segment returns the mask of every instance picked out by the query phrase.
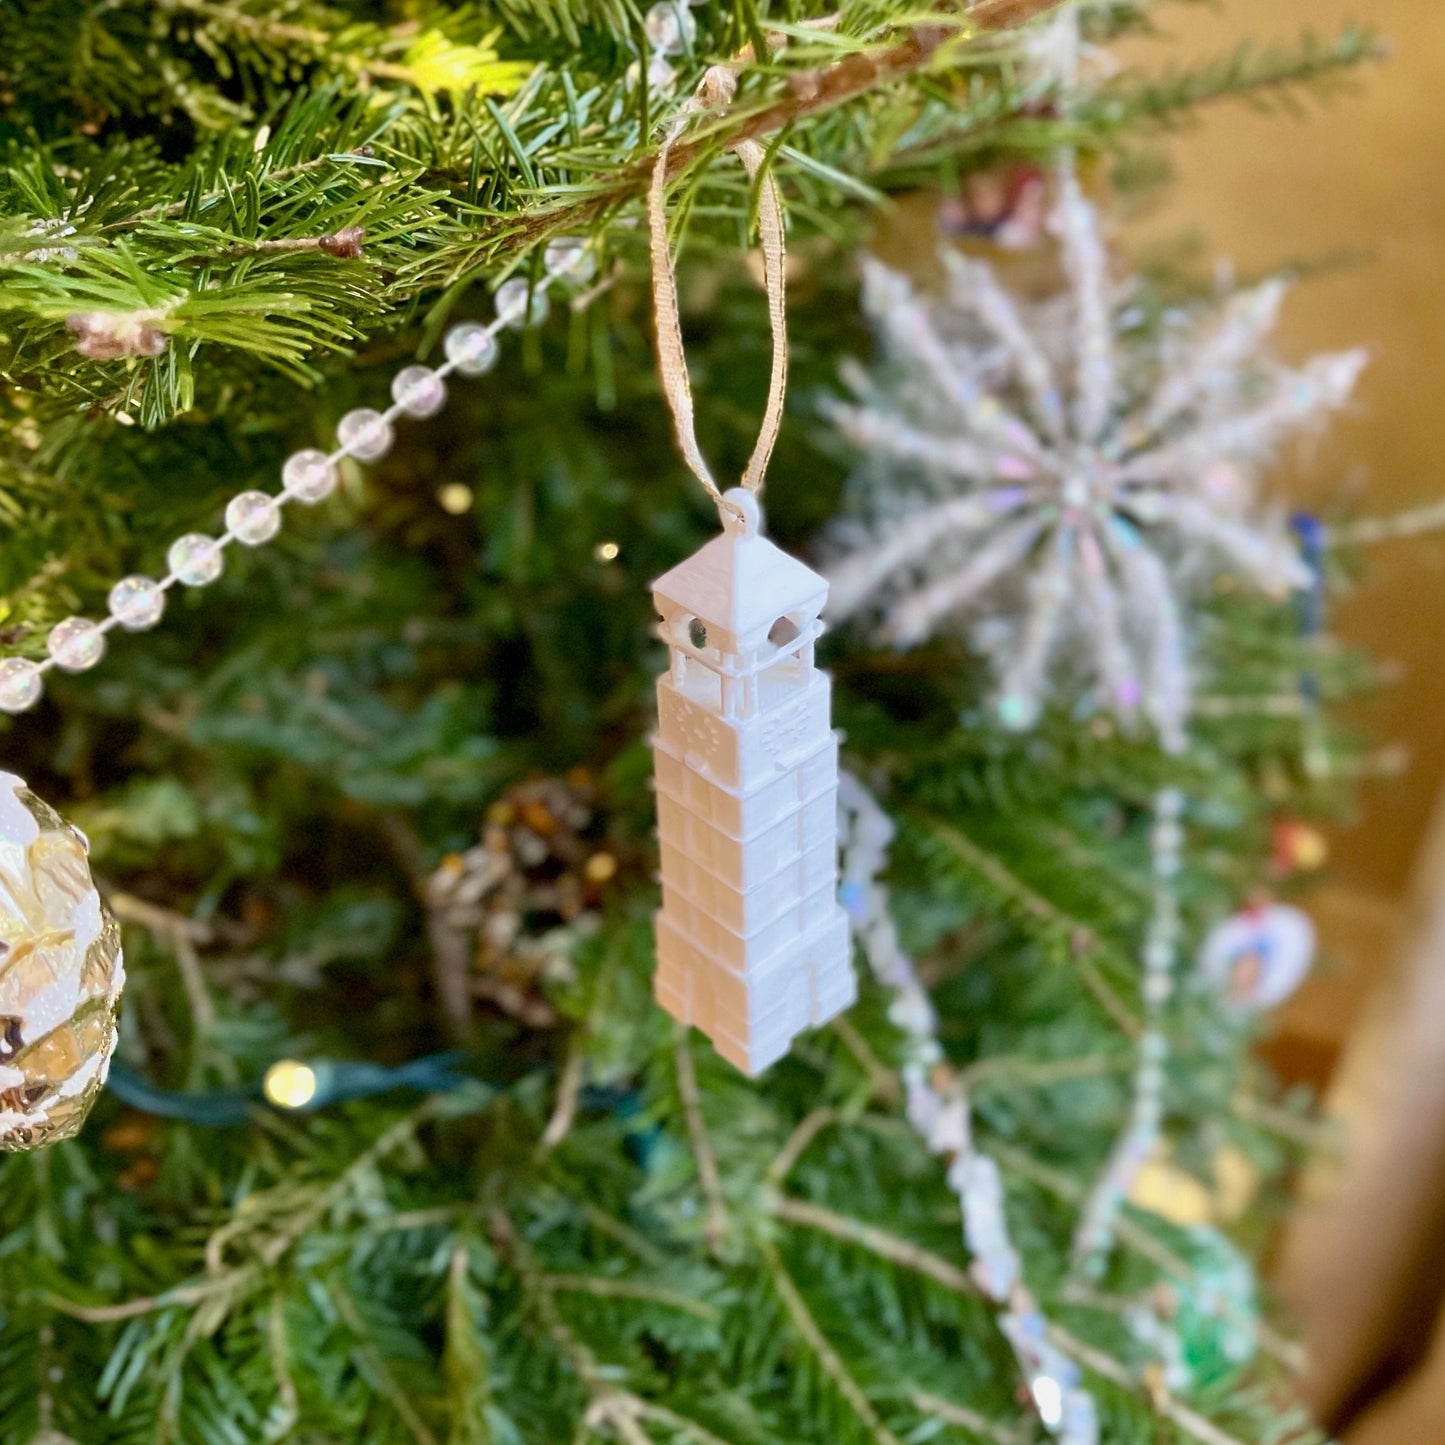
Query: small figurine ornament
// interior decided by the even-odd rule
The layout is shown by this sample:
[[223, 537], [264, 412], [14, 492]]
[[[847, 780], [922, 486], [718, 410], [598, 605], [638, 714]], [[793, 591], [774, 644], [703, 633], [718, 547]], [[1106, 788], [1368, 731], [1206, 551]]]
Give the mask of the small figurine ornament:
[[652, 588], [672, 666], [658, 681], [659, 727], [654, 739], [663, 900], [656, 922], [658, 964], [654, 995], [671, 1015], [704, 1031], [724, 1058], [754, 1075], [786, 1053], [794, 1036], [852, 1005], [855, 995], [846, 917], [836, 899], [838, 741], [830, 726], [830, 682], [813, 660], [828, 584], [762, 535], [762, 511], [752, 494], [736, 488], [724, 496], [724, 533], [657, 581]]
[[16, 1150], [63, 1140], [77, 1133], [103, 1086], [116, 1040], [116, 1016], [124, 975], [119, 927], [102, 904], [90, 875], [85, 838], [30, 791], [18, 776], [0, 771], [0, 1149]]
[[719, 508], [724, 532], [657, 581], [652, 588], [671, 665], [658, 682], [659, 724], [654, 742], [664, 905], [657, 916], [655, 998], [676, 1019], [701, 1028], [727, 1060], [754, 1076], [784, 1055], [796, 1035], [847, 1008], [855, 998], [846, 915], [837, 902], [837, 740], [830, 726], [830, 680], [813, 665], [827, 581], [765, 539], [758, 497], [782, 417], [787, 365], [784, 228], [780, 198], [757, 141], [741, 140], [732, 147], [758, 186], [758, 220], [773, 347], [769, 394], [760, 435], [738, 488], [721, 493], [697, 443], [665, 209], [671, 148], [692, 115], [730, 103], [736, 77], [715, 65], [675, 118], [657, 154], [649, 196], [650, 242], [660, 373], [685, 460]]
[[1272, 903], [1246, 909], [1217, 925], [1204, 940], [1197, 965], [1202, 976], [1221, 991], [1227, 1003], [1241, 1013], [1260, 1013], [1278, 1006], [1294, 993], [1310, 972], [1315, 950], [1315, 930], [1309, 917], [1301, 910], [1286, 904]]

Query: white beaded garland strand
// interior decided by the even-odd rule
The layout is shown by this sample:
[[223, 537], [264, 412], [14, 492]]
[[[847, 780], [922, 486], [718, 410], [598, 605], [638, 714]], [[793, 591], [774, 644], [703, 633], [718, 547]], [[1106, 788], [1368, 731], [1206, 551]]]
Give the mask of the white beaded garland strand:
[[667, 92], [672, 86], [678, 73], [670, 60], [691, 51], [696, 37], [696, 22], [690, 12], [707, 0], [658, 0], [645, 12], [643, 29], [648, 51], [647, 64], [635, 60], [629, 71], [629, 83], [635, 83], [645, 77], [648, 87], [654, 92]]
[[447, 395], [445, 381], [432, 368], [413, 364], [405, 368], [392, 380], [391, 393], [395, 403], [407, 415], [415, 419], [425, 419], [438, 413], [445, 406]]
[[317, 505], [333, 492], [339, 479], [335, 459], [317, 449], [307, 448], [293, 454], [284, 464], [282, 472], [284, 498], [297, 500], [306, 505]]
[[244, 545], [257, 546], [272, 540], [279, 531], [281, 523], [280, 505], [274, 497], [266, 493], [252, 490], [238, 494], [226, 507], [225, 516], [228, 532]]
[[43, 692], [44, 674], [54, 668], [79, 673], [97, 665], [106, 651], [106, 634], [117, 628], [136, 633], [154, 627], [163, 616], [167, 591], [177, 585], [199, 588], [217, 580], [224, 568], [224, 551], [232, 542], [260, 546], [277, 536], [286, 503], [318, 504], [334, 492], [339, 480], [338, 463], [346, 457], [365, 462], [379, 459], [392, 447], [395, 420], [403, 416], [421, 420], [439, 413], [447, 399], [446, 378], [453, 372], [469, 378], [490, 372], [499, 358], [498, 333], [539, 323], [548, 313], [550, 287], [558, 281], [581, 287], [596, 273], [597, 258], [589, 241], [565, 236], [549, 242], [544, 251], [544, 272], [535, 282], [514, 275], [497, 288], [494, 298], [497, 314], [492, 323], [464, 322], [451, 328], [444, 338], [445, 361], [435, 368], [409, 364], [394, 377], [391, 388], [393, 403], [385, 412], [361, 407], [345, 414], [338, 425], [338, 447], [329, 454], [311, 447], [292, 454], [282, 467], [282, 490], [274, 495], [250, 489], [235, 496], [225, 508], [226, 531], [218, 537], [193, 532], [177, 539], [168, 549], [166, 574], [158, 579], [136, 574], [117, 581], [108, 593], [108, 616], [100, 621], [74, 616], [55, 624], [48, 636], [48, 655], [40, 661], [17, 657], [0, 659], [0, 713], [18, 714], [36, 705]]
[[1078, 1366], [1048, 1339], [1048, 1322], [1023, 1277], [1022, 1260], [1011, 1238], [1004, 1206], [1003, 1180], [996, 1161], [973, 1145], [969, 1099], [959, 1077], [946, 1068], [934, 1007], [909, 955], [902, 949], [889, 910], [886, 886], [881, 881], [895, 829], [891, 819], [859, 779], [845, 771], [839, 774], [838, 799], [843, 881], [838, 895], [849, 915], [863, 956], [878, 982], [893, 993], [887, 1016], [907, 1037], [908, 1055], [902, 1071], [908, 1121], [933, 1153], [947, 1161], [946, 1184], [959, 1200], [964, 1242], [972, 1258], [971, 1275], [998, 1312], [998, 1326], [1012, 1347], [1038, 1416], [1058, 1445], [1101, 1445], [1099, 1411]]
[[105, 638], [98, 625], [86, 618], [72, 617], [60, 622], [51, 629], [47, 641], [48, 654], [56, 666], [67, 672], [77, 673], [89, 670], [99, 662], [105, 651]]
[[1105, 1268], [1114, 1237], [1114, 1223], [1137, 1177], [1162, 1135], [1169, 1040], [1162, 1024], [1174, 991], [1174, 973], [1179, 948], [1180, 920], [1175, 880], [1181, 868], [1183, 795], [1176, 788], [1164, 787], [1155, 794], [1150, 839], [1152, 906], [1142, 954], [1143, 976], [1141, 991], [1146, 1008], [1145, 1028], [1138, 1041], [1132, 1100], [1124, 1128], [1111, 1153], [1103, 1173], [1090, 1192], [1077, 1224], [1073, 1246], [1075, 1263], [1088, 1275], [1098, 1276]]
[[154, 579], [140, 575], [131, 575], [116, 583], [108, 595], [108, 606], [111, 617], [125, 630], [135, 632], [149, 629], [157, 624], [163, 614], [165, 605], [165, 589]]
[[209, 585], [220, 576], [224, 567], [224, 553], [216, 539], [205, 534], [191, 533], [176, 540], [167, 551], [169, 576], [185, 585], [194, 587]]

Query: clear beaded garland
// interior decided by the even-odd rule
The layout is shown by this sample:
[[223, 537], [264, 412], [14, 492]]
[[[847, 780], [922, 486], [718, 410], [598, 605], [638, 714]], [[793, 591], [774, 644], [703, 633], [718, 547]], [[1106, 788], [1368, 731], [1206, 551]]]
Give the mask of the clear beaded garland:
[[31, 660], [23, 658], [9, 658], [0, 663], [0, 709], [8, 713], [19, 713], [34, 705], [41, 695], [43, 684], [40, 666]]
[[160, 583], [146, 576], [131, 575], [116, 583], [109, 592], [108, 603], [110, 615], [126, 631], [143, 631], [157, 624], [164, 612], [165, 592]]
[[499, 357], [499, 347], [494, 329], [474, 322], [465, 322], [451, 329], [445, 338], [444, 347], [449, 367], [468, 377], [479, 376], [491, 370]]
[[192, 533], [177, 539], [168, 550], [167, 559], [171, 574], [180, 582], [188, 586], [203, 586], [214, 582], [221, 574], [224, 564], [223, 551], [216, 539], [204, 534]]
[[463, 322], [451, 328], [444, 338], [445, 362], [434, 368], [412, 364], [399, 371], [391, 384], [392, 405], [382, 412], [363, 407], [344, 414], [337, 427], [338, 445], [330, 454], [314, 448], [300, 449], [284, 462], [279, 493], [248, 490], [233, 498], [225, 509], [225, 530], [219, 537], [197, 532], [180, 537], [168, 548], [166, 573], [158, 579], [138, 574], [119, 579], [109, 591], [107, 616], [99, 621], [81, 617], [66, 618], [50, 630], [44, 659], [0, 658], [0, 713], [17, 714], [34, 706], [42, 696], [45, 674], [53, 668], [79, 673], [95, 666], [105, 654], [107, 634], [116, 629], [139, 633], [156, 625], [164, 614], [167, 592], [174, 586], [199, 587], [214, 582], [223, 572], [226, 548], [234, 542], [257, 547], [277, 536], [286, 503], [318, 504], [333, 494], [339, 482], [340, 460], [373, 461], [387, 453], [394, 440], [394, 421], [404, 416], [419, 420], [434, 415], [446, 404], [448, 375], [475, 377], [490, 371], [499, 359], [499, 333], [540, 322], [548, 313], [550, 288], [557, 282], [580, 288], [596, 273], [597, 259], [589, 241], [561, 236], [546, 244], [542, 274], [534, 281], [515, 275], [498, 287], [494, 298], [497, 315], [491, 323]]
[[707, 0], [658, 0], [645, 12], [643, 25], [647, 62], [635, 61], [628, 71], [629, 84], [636, 84], [644, 79], [651, 90], [663, 93], [671, 89], [678, 73], [671, 59], [688, 54], [693, 48], [696, 40], [697, 24], [690, 11]]
[[410, 417], [420, 419], [430, 417], [442, 409], [447, 399], [445, 382], [433, 369], [414, 364], [405, 368], [392, 380], [391, 393], [396, 404]]
[[55, 625], [48, 634], [47, 647], [50, 658], [63, 670], [76, 673], [88, 670], [99, 662], [105, 650], [105, 637], [96, 623], [82, 617], [71, 617]]
[[1139, 1038], [1131, 1104], [1125, 1124], [1103, 1172], [1087, 1198], [1075, 1231], [1074, 1258], [1087, 1274], [1102, 1274], [1113, 1240], [1115, 1220], [1133, 1184], [1161, 1136], [1170, 1042], [1162, 1024], [1173, 995], [1181, 926], [1175, 882], [1181, 866], [1184, 798], [1176, 788], [1164, 787], [1155, 794], [1150, 839], [1152, 905], [1141, 957], [1143, 972], [1141, 991], [1145, 1006], [1145, 1027]]
[[550, 306], [546, 292], [522, 276], [513, 276], [499, 286], [494, 298], [499, 318], [504, 324], [516, 328], [538, 324], [546, 318]]
[[680, 0], [661, 0], [650, 7], [644, 18], [644, 30], [649, 44], [654, 51], [669, 55], [681, 54], [691, 45], [696, 29], [695, 21]]
[[273, 539], [279, 531], [281, 523], [281, 509], [275, 498], [266, 493], [253, 490], [239, 494], [226, 506], [225, 517], [228, 533], [237, 540], [248, 546], [260, 545]]
[[307, 505], [317, 504], [333, 492], [339, 480], [335, 459], [317, 449], [309, 448], [294, 453], [283, 466], [282, 475], [285, 498], [298, 500]]
[[338, 442], [348, 454], [361, 461], [374, 461], [389, 452], [394, 436], [392, 425], [387, 416], [372, 409], [360, 408], [346, 413], [338, 424], [337, 431]]

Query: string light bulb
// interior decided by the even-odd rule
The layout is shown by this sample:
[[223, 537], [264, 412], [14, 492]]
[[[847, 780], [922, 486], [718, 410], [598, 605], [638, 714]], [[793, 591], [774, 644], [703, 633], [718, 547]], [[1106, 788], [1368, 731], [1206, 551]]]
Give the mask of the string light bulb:
[[471, 510], [474, 499], [473, 489], [464, 483], [454, 482], [442, 486], [437, 492], [437, 500], [442, 509], [450, 515], [460, 516]]
[[292, 1110], [303, 1109], [312, 1102], [317, 1093], [318, 1083], [316, 1071], [307, 1064], [294, 1060], [280, 1060], [268, 1068], [263, 1081], [263, 1093], [267, 1101], [275, 1107]]

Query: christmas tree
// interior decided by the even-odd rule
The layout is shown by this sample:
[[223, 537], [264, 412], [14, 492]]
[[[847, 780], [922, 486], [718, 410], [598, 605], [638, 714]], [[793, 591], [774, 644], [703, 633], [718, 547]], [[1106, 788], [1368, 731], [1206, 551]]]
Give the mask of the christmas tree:
[[[124, 932], [128, 988], [111, 1081], [80, 1137], [0, 1162], [0, 1442], [303, 1442], [1091, 1442], [1321, 1440], [1289, 1393], [1298, 1348], [1272, 1321], [1253, 1270], [1309, 1119], [1252, 1061], [1253, 1018], [1305, 963], [1293, 913], [1267, 906], [1219, 930], [1265, 883], [1275, 820], [1339, 807], [1357, 743], [1334, 713], [1370, 670], [1321, 636], [1330, 536], [1260, 500], [1265, 463], [1348, 396], [1357, 357], [1281, 367], [1264, 348], [1284, 287], [1268, 276], [1222, 289], [1181, 274], [1128, 275], [1105, 238], [1110, 195], [1158, 178], [1157, 142], [1204, 103], [1293, 98], [1374, 54], [1367, 33], [1143, 73], [1111, 64], [1107, 43], [1155, 24], [1143, 0], [952, 5], [487, 0], [461, 5], [245, 0], [13, 0], [0, 11], [0, 477], [5, 767], [88, 836], [91, 871]], [[727, 152], [756, 141], [788, 215], [791, 396], [766, 495], [771, 535], [831, 578], [843, 887], [861, 981], [858, 1005], [751, 1081], [653, 1004], [656, 845], [647, 740], [661, 668], [647, 585], [717, 532], [716, 510], [683, 470], [656, 375], [646, 209], [662, 141], [700, 429], [719, 478], [741, 475], [768, 387], [769, 319], [746, 255], [765, 192]], [[919, 281], [866, 256], [881, 224], [920, 191], [950, 238], [941, 281]], [[4, 1064], [7, 1143], [25, 1145], [26, 1072]], [[711, 65], [734, 78], [677, 128]], [[1251, 1200], [1221, 1198], [1242, 1170]]]

